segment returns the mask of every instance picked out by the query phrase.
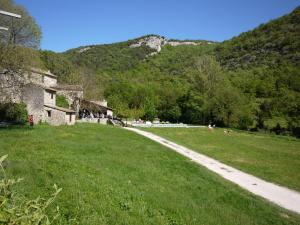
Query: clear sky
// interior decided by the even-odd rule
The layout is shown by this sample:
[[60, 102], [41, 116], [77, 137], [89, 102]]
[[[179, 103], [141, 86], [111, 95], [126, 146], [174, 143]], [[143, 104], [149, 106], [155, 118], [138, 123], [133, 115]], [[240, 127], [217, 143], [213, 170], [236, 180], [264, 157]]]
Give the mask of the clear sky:
[[24, 5], [36, 19], [42, 29], [43, 35], [42, 44], [41, 48], [60, 52], [68, 49], [85, 45], [108, 43], [123, 41], [148, 34], [158, 34], [168, 38], [185, 39], [201, 39], [217, 41], [222, 41], [254, 28], [260, 24], [288, 13], [296, 7], [300, 5], [300, 0], [146, 0], [30, 0], [14, 0], [19, 4]]

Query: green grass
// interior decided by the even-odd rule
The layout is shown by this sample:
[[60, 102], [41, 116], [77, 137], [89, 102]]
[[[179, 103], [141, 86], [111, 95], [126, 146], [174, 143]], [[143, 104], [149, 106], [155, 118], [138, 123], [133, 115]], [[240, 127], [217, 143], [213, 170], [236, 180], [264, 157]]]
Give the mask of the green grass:
[[61, 208], [62, 212], [62, 224], [72, 224], [69, 219], [76, 219], [78, 224], [88, 225], [115, 224], [146, 225], [150, 224], [157, 225], [193, 224], [226, 225], [270, 224], [274, 225], [293, 224], [300, 224], [300, 217], [271, 204], [245, 191], [172, 151], [162, 146], [136, 134], [119, 128], [95, 125], [81, 125], [70, 127], [63, 127], [37, 126], [32, 129], [0, 129], [0, 155], [9, 154], [9, 160], [7, 170], [9, 175], [16, 177], [23, 177], [24, 181], [18, 185], [18, 191], [33, 199], [38, 196], [46, 196], [52, 191], [51, 186], [55, 183], [63, 189], [56, 202]]
[[199, 152], [209, 156], [241, 170], [257, 176], [266, 180], [300, 191], [300, 140], [295, 138], [289, 137], [250, 133], [249, 132], [235, 131], [229, 135], [225, 135], [222, 129], [216, 129], [212, 132], [211, 132], [204, 128], [191, 128], [187, 129], [181, 128], [151, 128], [146, 130], [154, 133]]

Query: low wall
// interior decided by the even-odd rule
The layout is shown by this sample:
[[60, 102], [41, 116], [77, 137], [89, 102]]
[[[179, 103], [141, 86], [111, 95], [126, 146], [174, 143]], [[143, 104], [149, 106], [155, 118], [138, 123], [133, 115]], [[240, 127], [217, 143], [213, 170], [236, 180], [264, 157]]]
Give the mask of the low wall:
[[108, 119], [106, 118], [85, 118], [78, 120], [75, 122], [82, 123], [92, 123], [97, 124], [97, 123], [105, 125], [107, 125], [107, 123]]
[[132, 126], [135, 127], [148, 128], [152, 127], [159, 128], [204, 128], [205, 126], [188, 125], [186, 124], [141, 124], [133, 123]]

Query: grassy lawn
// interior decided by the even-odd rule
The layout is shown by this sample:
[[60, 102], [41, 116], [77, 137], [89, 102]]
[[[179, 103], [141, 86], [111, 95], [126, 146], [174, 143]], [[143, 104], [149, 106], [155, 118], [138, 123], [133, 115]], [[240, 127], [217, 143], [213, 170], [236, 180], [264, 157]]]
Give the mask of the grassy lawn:
[[[62, 212], [62, 219], [61, 224], [99, 225], [103, 224], [162, 225], [185, 225], [192, 224], [227, 225], [270, 224], [274, 225], [293, 224], [300, 224], [300, 216], [291, 213], [277, 207], [245, 191], [179, 155], [147, 139], [125, 130], [113, 127], [81, 124], [74, 127], [51, 127], [42, 125], [33, 128], [0, 130], [0, 155], [9, 154], [8, 174], [17, 177], [23, 177], [24, 181], [18, 185], [18, 190], [30, 197], [44, 196], [52, 193], [51, 187], [55, 183], [63, 189], [56, 202], [60, 207]], [[285, 144], [286, 140], [268, 138]], [[177, 133], [189, 131], [193, 133], [192, 130], [177, 130]], [[69, 219], [76, 219], [77, 223], [71, 223]], [[193, 130], [198, 134], [201, 139], [201, 131]], [[238, 134], [242, 137], [247, 134]], [[168, 132], [162, 130], [158, 132]], [[187, 136], [183, 133], [182, 137]]]
[[222, 129], [216, 129], [212, 132], [211, 132], [204, 128], [148, 128], [147, 131], [149, 131], [204, 154], [249, 173], [269, 181], [300, 191], [300, 140], [292, 137], [275, 136], [260, 134], [256, 134], [240, 131], [235, 131], [229, 135], [225, 135]]

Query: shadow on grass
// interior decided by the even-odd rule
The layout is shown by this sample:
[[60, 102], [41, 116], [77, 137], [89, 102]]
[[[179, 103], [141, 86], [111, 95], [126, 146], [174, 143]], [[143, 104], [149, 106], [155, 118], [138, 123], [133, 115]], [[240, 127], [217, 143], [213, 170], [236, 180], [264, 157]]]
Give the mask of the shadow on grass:
[[30, 130], [34, 128], [35, 127], [33, 127], [26, 123], [16, 122], [0, 122], [0, 130], [13, 130], [17, 129]]

